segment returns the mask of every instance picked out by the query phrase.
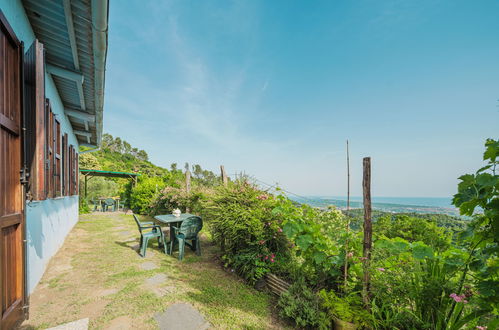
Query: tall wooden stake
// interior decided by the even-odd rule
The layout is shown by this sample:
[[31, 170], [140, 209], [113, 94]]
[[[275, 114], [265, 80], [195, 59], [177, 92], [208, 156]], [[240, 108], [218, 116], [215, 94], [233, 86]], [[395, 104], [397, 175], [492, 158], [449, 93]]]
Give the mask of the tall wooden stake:
[[[185, 174], [186, 176], [186, 190], [187, 194], [189, 194], [191, 190], [191, 174], [189, 169], [187, 169]], [[187, 206], [186, 208], [186, 212], [189, 213], [190, 211], [190, 210]]]
[[223, 185], [227, 187], [228, 181], [227, 175], [225, 171], [224, 165], [222, 165], [220, 166], [221, 172], [221, 176]]
[[348, 278], [348, 255], [349, 245], [348, 236], [350, 228], [349, 226], [350, 220], [349, 216], [350, 204], [350, 180], [349, 157], [349, 144], [347, 139], [346, 143], [347, 165], [347, 201], [346, 224], [346, 234], [347, 236], [345, 242], [345, 252], [344, 275], [344, 292], [347, 292]]
[[347, 214], [349, 214], [350, 206], [350, 175], [349, 156], [349, 143], [347, 139], [346, 143], [347, 155]]
[[369, 269], [371, 256], [372, 242], [372, 229], [371, 206], [371, 161], [370, 157], [365, 157], [363, 160], [363, 193], [364, 215], [364, 225], [363, 254], [363, 270], [364, 274], [363, 279], [363, 300], [365, 308], [369, 310], [370, 294], [370, 276]]

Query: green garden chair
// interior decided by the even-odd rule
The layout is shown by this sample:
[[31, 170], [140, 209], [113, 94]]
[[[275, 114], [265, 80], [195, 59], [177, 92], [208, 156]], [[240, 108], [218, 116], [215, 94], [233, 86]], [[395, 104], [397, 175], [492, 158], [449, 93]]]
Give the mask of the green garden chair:
[[104, 204], [103, 206], [106, 212], [108, 209], [112, 208], [113, 213], [114, 212], [116, 208], [116, 201], [112, 198], [108, 198], [104, 200]]
[[141, 236], [140, 241], [140, 250], [139, 254], [143, 257], [145, 257], [148, 244], [149, 240], [156, 238], [158, 239], [158, 246], [163, 248], [166, 255], [168, 253], [167, 246], [163, 232], [160, 226], [151, 222], [141, 222], [135, 214], [133, 214], [134, 219], [138, 227]]
[[[185, 245], [188, 245], [197, 255], [201, 255], [199, 233], [203, 226], [202, 219], [197, 216], [193, 216], [188, 218], [181, 223], [180, 228], [173, 226], [171, 227], [174, 231], [174, 239], [170, 243], [170, 254], [174, 253], [173, 252], [175, 243], [178, 243], [179, 247], [179, 254], [178, 259], [182, 260], [184, 256], [184, 251]], [[186, 241], [191, 241], [191, 244], [190, 244]]]

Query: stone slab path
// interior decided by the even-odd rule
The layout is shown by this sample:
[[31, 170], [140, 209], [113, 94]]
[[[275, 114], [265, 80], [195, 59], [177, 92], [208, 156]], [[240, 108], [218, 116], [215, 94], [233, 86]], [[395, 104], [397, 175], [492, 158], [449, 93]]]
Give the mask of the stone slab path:
[[189, 304], [185, 303], [175, 303], [167, 308], [165, 312], [156, 314], [155, 318], [161, 330], [199, 330], [208, 329], [210, 325], [199, 312], [199, 311]]

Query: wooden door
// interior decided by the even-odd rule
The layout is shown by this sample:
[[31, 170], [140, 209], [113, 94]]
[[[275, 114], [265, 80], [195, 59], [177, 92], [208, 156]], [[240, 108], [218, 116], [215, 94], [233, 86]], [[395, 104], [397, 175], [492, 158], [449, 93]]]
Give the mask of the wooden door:
[[0, 287], [1, 309], [0, 329], [11, 329], [24, 318], [23, 311], [25, 291], [24, 284], [24, 238], [23, 189], [20, 179], [20, 175], [22, 160], [21, 128], [22, 106], [22, 47], [2, 13], [0, 12], [1, 31], [0, 36]]

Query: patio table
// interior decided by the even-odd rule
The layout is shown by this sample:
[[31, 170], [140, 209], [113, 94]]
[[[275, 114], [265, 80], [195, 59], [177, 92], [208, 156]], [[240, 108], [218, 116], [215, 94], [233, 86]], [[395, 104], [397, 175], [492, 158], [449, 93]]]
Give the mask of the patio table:
[[195, 215], [187, 213], [183, 213], [178, 216], [179, 217], [172, 215], [174, 214], [156, 215], [154, 218], [158, 221], [165, 224], [168, 224], [170, 228], [170, 242], [172, 242], [175, 238], [175, 236], [174, 231], [172, 227], [175, 226], [178, 228], [183, 221], [190, 217], [195, 216]]

